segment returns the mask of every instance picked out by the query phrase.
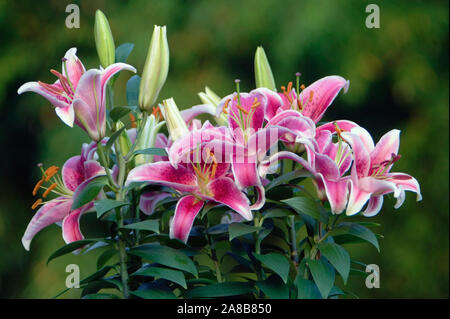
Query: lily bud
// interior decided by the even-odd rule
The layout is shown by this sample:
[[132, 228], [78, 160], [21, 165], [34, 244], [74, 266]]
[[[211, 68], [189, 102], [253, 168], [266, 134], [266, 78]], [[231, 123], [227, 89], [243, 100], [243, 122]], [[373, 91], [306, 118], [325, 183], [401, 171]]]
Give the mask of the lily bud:
[[[142, 150], [154, 147], [155, 143], [156, 137], [160, 129], [165, 123], [164, 121], [159, 122], [152, 113], [148, 117], [143, 127], [142, 128], [142, 132], [138, 140], [136, 146], [136, 150]], [[153, 155], [146, 155], [140, 154], [135, 156], [135, 166], [138, 166], [147, 163], [153, 162]]]
[[264, 87], [276, 92], [276, 87], [274, 78], [266, 55], [264, 50], [261, 46], [257, 48], [255, 55], [254, 67], [255, 73], [255, 80], [257, 88]]
[[[221, 98], [214, 92], [208, 87], [206, 85], [205, 90], [205, 92], [200, 92], [198, 93], [199, 97], [202, 102], [202, 103], [214, 106], [214, 110], [216, 109], [219, 104], [221, 100]], [[219, 117], [215, 116], [214, 118], [217, 124], [222, 125], [227, 125], [227, 118], [225, 114], [221, 113]]]
[[139, 95], [139, 99], [138, 103], [141, 110], [150, 111], [157, 99], [160, 91], [165, 83], [167, 77], [169, 66], [169, 51], [166, 33], [166, 27], [155, 26], [146, 59], [140, 84]]
[[114, 41], [110, 27], [107, 19], [103, 12], [97, 9], [95, 16], [94, 34], [96, 47], [97, 51], [100, 61], [101, 65], [105, 68], [114, 63], [115, 61], [115, 46]]
[[[125, 130], [119, 135], [118, 140], [120, 147], [121, 152], [124, 156], [125, 155], [130, 151], [132, 143], [128, 134], [126, 130]], [[121, 128], [125, 126], [120, 120], [118, 121], [117, 121], [115, 125], [116, 127], [116, 131], [121, 129]]]
[[189, 132], [188, 128], [173, 98], [171, 98], [163, 101], [163, 102], [160, 106], [161, 112], [166, 122], [169, 134], [172, 141], [176, 141], [179, 138], [188, 134]]

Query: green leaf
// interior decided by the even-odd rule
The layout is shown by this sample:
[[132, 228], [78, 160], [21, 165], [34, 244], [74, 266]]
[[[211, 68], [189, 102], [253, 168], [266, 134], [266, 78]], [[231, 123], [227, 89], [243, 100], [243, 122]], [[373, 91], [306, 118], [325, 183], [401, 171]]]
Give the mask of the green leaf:
[[146, 155], [155, 155], [164, 156], [168, 156], [168, 155], [165, 149], [161, 148], [148, 148], [141, 150], [137, 150], [133, 152], [133, 156], [135, 156], [139, 154]]
[[298, 169], [282, 175], [272, 180], [266, 187], [266, 192], [275, 187], [280, 185], [287, 184], [291, 181], [298, 178], [307, 177], [312, 175], [308, 172], [302, 169]]
[[255, 290], [252, 284], [248, 282], [223, 282], [225, 283], [220, 283], [206, 286], [198, 287], [192, 289], [186, 292], [185, 296], [188, 298], [192, 298], [207, 297], [209, 298], [218, 297], [235, 296], [242, 295], [251, 293]]
[[130, 250], [129, 253], [143, 258], [159, 264], [188, 272], [192, 274], [197, 277], [198, 275], [197, 269], [195, 265], [191, 259], [181, 252], [172, 248], [165, 246], [161, 246], [157, 244], [146, 244], [137, 247]]
[[286, 283], [288, 278], [290, 266], [289, 262], [285, 256], [277, 253], [269, 253], [264, 255], [260, 255], [253, 252], [253, 256], [260, 261], [263, 265], [279, 275], [282, 280]]
[[132, 51], [134, 47], [134, 44], [132, 43], [124, 43], [115, 49], [115, 59], [116, 63], [120, 62], [125, 63], [128, 57]]
[[349, 276], [350, 268], [350, 256], [348, 252], [341, 246], [337, 244], [333, 243], [322, 243], [319, 245], [319, 249], [322, 255], [326, 257], [339, 273], [343, 279], [345, 285]]
[[126, 92], [127, 102], [129, 106], [133, 106], [138, 105], [139, 90], [140, 82], [141, 78], [137, 75], [133, 75], [128, 81], [126, 87]]
[[323, 298], [326, 299], [328, 296], [334, 284], [335, 276], [335, 271], [327, 262], [322, 259], [318, 260], [312, 260], [307, 260], [307, 264], [311, 272], [313, 278]]
[[273, 208], [266, 210], [263, 214], [264, 218], [271, 218], [284, 217], [288, 216], [293, 215], [293, 211], [292, 213], [289, 209], [283, 208]]
[[176, 297], [171, 291], [163, 289], [156, 287], [152, 287], [152, 288], [140, 290], [132, 291], [131, 294], [144, 299], [175, 299]]
[[121, 207], [126, 205], [129, 203], [122, 201], [118, 201], [110, 199], [101, 199], [94, 202], [94, 206], [96, 210], [97, 214], [97, 218], [101, 218], [105, 213], [115, 208]]
[[315, 219], [320, 221], [324, 223], [328, 223], [328, 218], [322, 214], [317, 203], [313, 200], [307, 197], [295, 197], [288, 199], [282, 201], [294, 209], [298, 213], [307, 215], [312, 217]]
[[88, 183], [85, 186], [77, 195], [73, 200], [72, 208], [70, 209], [74, 210], [79, 208], [95, 199], [95, 198], [103, 188], [104, 186], [108, 184], [108, 180], [106, 176], [100, 175], [93, 179]]
[[155, 277], [155, 279], [162, 278], [173, 282], [180, 285], [181, 286], [187, 290], [187, 286], [184, 274], [180, 271], [161, 267], [156, 267], [152, 266], [150, 267], [144, 268], [137, 271], [132, 275]]
[[278, 276], [272, 275], [267, 279], [263, 281], [257, 281], [256, 285], [265, 295], [272, 299], [289, 299], [289, 290], [288, 286], [283, 283]]
[[89, 294], [85, 295], [80, 299], [119, 299], [119, 297], [118, 296], [114, 294], [102, 293], [98, 293], [96, 294]]
[[109, 114], [111, 119], [115, 122], [116, 122], [126, 115], [131, 112], [131, 109], [127, 107], [123, 107], [117, 106], [113, 108]]
[[373, 232], [368, 228], [356, 223], [345, 222], [338, 225], [331, 233], [337, 243], [339, 240], [338, 236], [345, 235], [350, 235], [358, 238], [368, 242], [375, 246], [378, 251], [380, 251], [378, 242], [377, 238]]
[[101, 269], [106, 263], [109, 259], [113, 257], [117, 252], [117, 250], [115, 249], [110, 249], [106, 250], [98, 257], [97, 262], [97, 269]]
[[160, 233], [159, 230], [159, 221], [157, 220], [147, 220], [127, 225], [122, 227], [123, 228], [128, 229], [145, 230], [152, 231], [158, 234]]
[[47, 264], [52, 260], [56, 258], [72, 252], [78, 249], [83, 247], [88, 244], [99, 240], [91, 239], [85, 239], [83, 240], [75, 241], [65, 245], [57, 250], [48, 258], [47, 263]]
[[298, 276], [296, 280], [297, 292], [297, 298], [300, 299], [321, 299], [321, 295], [316, 285], [313, 281], [304, 279], [300, 276]]
[[233, 240], [234, 238], [248, 234], [253, 233], [259, 230], [259, 228], [241, 223], [233, 223], [228, 226], [229, 233], [229, 241]]
[[126, 126], [124, 126], [112, 134], [110, 138], [108, 140], [105, 147], [105, 151], [110, 150], [115, 141], [126, 128]]

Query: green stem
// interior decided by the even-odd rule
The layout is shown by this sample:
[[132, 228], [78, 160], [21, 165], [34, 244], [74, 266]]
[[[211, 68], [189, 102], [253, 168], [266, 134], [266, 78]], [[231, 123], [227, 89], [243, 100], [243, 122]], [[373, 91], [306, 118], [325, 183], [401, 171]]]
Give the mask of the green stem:
[[97, 143], [97, 151], [101, 165], [103, 166], [106, 172], [106, 174], [112, 190], [117, 193], [118, 192], [118, 188], [111, 174], [108, 163], [104, 148], [104, 147], [101, 141]]
[[297, 243], [295, 225], [295, 218], [293, 215], [289, 217], [291, 225], [290, 231], [291, 239], [291, 257], [294, 263], [296, 270], [299, 260], [299, 259], [297, 247]]

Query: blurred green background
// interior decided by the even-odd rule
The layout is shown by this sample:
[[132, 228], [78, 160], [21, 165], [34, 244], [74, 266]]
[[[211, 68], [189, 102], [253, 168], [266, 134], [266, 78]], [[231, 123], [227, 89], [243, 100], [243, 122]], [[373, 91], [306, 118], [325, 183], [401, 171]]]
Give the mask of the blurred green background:
[[[253, 57], [257, 45], [263, 45], [270, 60], [279, 87], [294, 79], [295, 72], [300, 71], [305, 85], [326, 75], [337, 74], [351, 80], [350, 89], [346, 95], [340, 95], [326, 114], [326, 119], [350, 119], [367, 128], [376, 140], [389, 130], [395, 128], [402, 130], [400, 152], [403, 156], [394, 170], [409, 173], [418, 179], [422, 188], [423, 201], [416, 204], [414, 195], [409, 192], [405, 204], [396, 212], [393, 208], [394, 200], [389, 198], [380, 214], [372, 220], [383, 224], [378, 230], [383, 236], [380, 255], [371, 245], [349, 246], [353, 257], [368, 264], [379, 264], [381, 276], [381, 289], [367, 289], [360, 278], [350, 279], [348, 288], [361, 297], [406, 298], [448, 298], [449, 280], [449, 191], [448, 116], [449, 107], [448, 38], [449, 28], [448, 1], [363, 1], [359, 0], [325, 1], [264, 0], [190, 1], [100, 1], [12, 1], [0, 0], [0, 150], [0, 298], [50, 298], [65, 288], [65, 266], [70, 263], [80, 264], [82, 278], [95, 271], [95, 251], [81, 256], [69, 256], [52, 261], [47, 267], [46, 261], [51, 252], [63, 245], [59, 226], [51, 226], [37, 235], [28, 253], [23, 249], [20, 239], [33, 213], [30, 207], [34, 200], [30, 192], [40, 176], [36, 163], [61, 166], [67, 158], [79, 153], [81, 144], [88, 141], [81, 129], [67, 127], [58, 118], [47, 101], [36, 94], [17, 95], [17, 89], [22, 83], [34, 80], [55, 81], [48, 69], [59, 69], [61, 58], [69, 47], [77, 47], [79, 56], [87, 68], [98, 67], [93, 31], [95, 9], [101, 9], [109, 19], [116, 43], [133, 42], [136, 46], [128, 61], [141, 73], [154, 24], [167, 25], [171, 57], [169, 78], [159, 98], [175, 97], [178, 105], [183, 108], [200, 103], [196, 94], [207, 85], [222, 96], [234, 90], [234, 78], [240, 78], [243, 90], [253, 89]], [[80, 29], [65, 28], [66, 5], [70, 3], [79, 4], [81, 16]], [[371, 2], [380, 6], [381, 25], [379, 29], [369, 29], [365, 27], [366, 7]], [[123, 71], [116, 84], [116, 106], [124, 103], [125, 83], [131, 74]], [[81, 222], [85, 236], [96, 236], [95, 222], [87, 214]], [[78, 297], [80, 292], [74, 289], [63, 297]]]

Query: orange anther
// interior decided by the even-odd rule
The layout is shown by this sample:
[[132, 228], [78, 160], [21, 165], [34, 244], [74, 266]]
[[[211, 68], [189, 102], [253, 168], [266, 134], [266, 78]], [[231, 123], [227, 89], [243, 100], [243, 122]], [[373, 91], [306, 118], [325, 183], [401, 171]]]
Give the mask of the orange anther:
[[241, 111], [247, 115], [250, 113], [241, 106], [242, 105], [236, 104], [237, 108]]
[[55, 166], [52, 166], [48, 168], [45, 172], [45, 181], [49, 181], [59, 170], [59, 167]]
[[290, 92], [291, 92], [292, 88], [292, 84], [293, 85], [291, 81], [288, 83], [287, 91]]
[[46, 198], [46, 197], [57, 185], [58, 184], [54, 183], [43, 193], [42, 197], [45, 198]]
[[42, 199], [40, 198], [38, 199], [34, 202], [34, 203], [31, 208], [34, 210], [34, 209], [42, 203]]
[[135, 128], [137, 127], [136, 124], [136, 120], [134, 115], [130, 113], [129, 112], [129, 116], [131, 123], [131, 128]]
[[300, 89], [303, 90], [305, 89], [305, 85], [303, 83], [301, 86], [300, 84]]
[[36, 195], [38, 190], [42, 185], [43, 181], [44, 183], [45, 177], [42, 177], [37, 183], [34, 188], [32, 192], [33, 197], [34, 196]]

